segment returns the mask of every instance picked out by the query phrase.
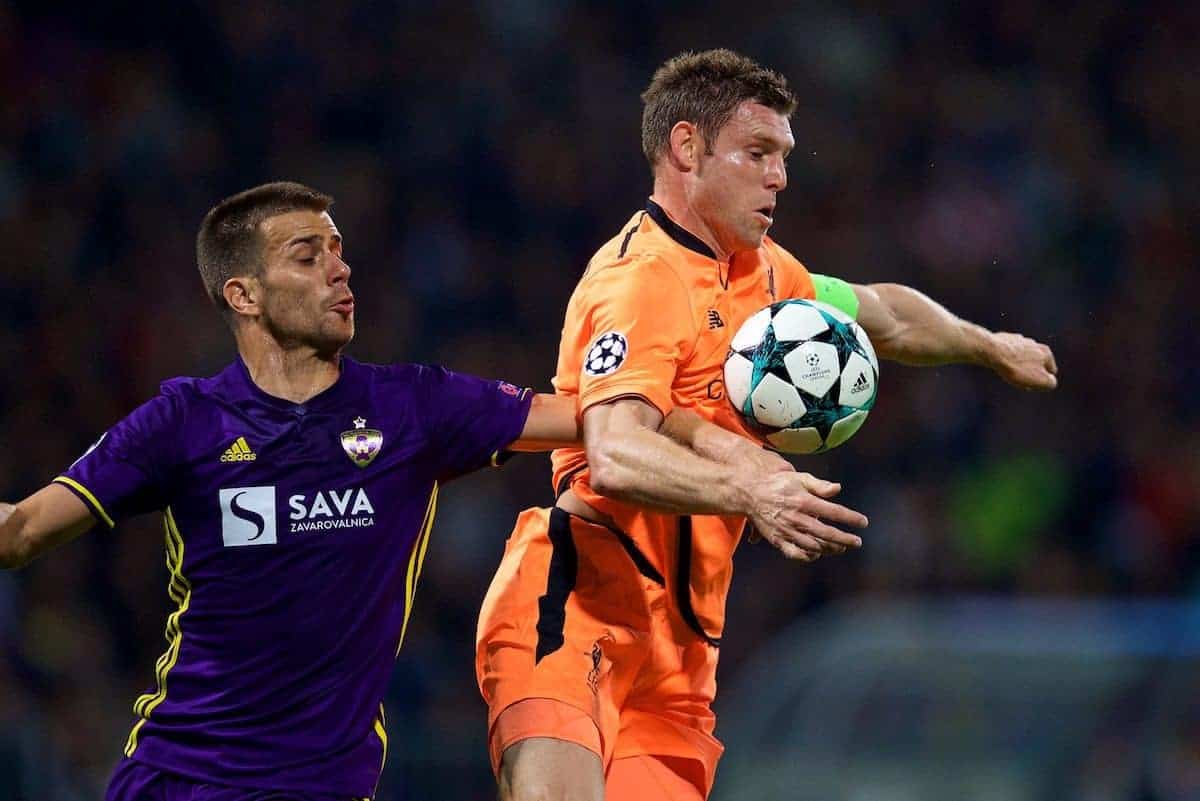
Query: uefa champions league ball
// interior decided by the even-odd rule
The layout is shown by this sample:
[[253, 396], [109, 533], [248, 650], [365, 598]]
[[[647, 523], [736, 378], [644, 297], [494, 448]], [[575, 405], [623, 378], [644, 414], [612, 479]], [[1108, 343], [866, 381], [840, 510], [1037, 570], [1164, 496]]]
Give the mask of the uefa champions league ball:
[[879, 368], [875, 351], [862, 327], [842, 311], [821, 302], [791, 298], [771, 305], [752, 315], [735, 333], [724, 366], [724, 381], [730, 401], [749, 426], [778, 451], [797, 454], [815, 453], [834, 448], [848, 440], [862, 425], [876, 400]]

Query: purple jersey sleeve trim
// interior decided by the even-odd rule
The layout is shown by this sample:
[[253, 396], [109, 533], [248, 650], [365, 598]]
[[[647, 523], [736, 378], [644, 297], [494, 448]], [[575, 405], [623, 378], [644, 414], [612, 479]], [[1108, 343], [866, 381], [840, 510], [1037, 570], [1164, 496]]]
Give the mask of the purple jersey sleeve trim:
[[67, 488], [84, 502], [92, 514], [99, 522], [103, 522], [109, 529], [114, 528], [115, 524], [112, 518], [106, 511], [94, 494], [79, 482], [66, 476], [59, 476], [52, 481]]
[[523, 414], [519, 415], [519, 424], [514, 435], [504, 446], [493, 451], [488, 458], [486, 466], [493, 468], [500, 468], [516, 455], [515, 451], [509, 450], [509, 446], [518, 441], [531, 413], [532, 401], [532, 391], [526, 388], [519, 397], [518, 402], [522, 403], [524, 409]]
[[502, 447], [497, 449], [495, 453], [499, 454], [506, 450], [514, 443], [520, 439], [532, 410], [533, 392], [526, 388], [517, 399], [521, 405], [516, 418], [517, 424], [515, 430], [511, 437]]
[[[491, 467], [496, 468], [501, 467], [515, 456], [515, 452], [508, 449], [511, 445], [521, 438], [518, 431], [517, 437], [506, 445], [493, 452], [489, 461]], [[532, 403], [533, 389], [526, 387], [521, 390], [518, 400], [526, 404], [524, 417], [521, 423], [522, 432], [532, 409]]]

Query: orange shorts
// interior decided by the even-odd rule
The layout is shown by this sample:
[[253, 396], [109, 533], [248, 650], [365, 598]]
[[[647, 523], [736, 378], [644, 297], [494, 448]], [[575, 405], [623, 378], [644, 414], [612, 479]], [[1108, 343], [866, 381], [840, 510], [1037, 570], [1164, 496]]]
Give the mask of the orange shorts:
[[[482, 608], [477, 631], [476, 672], [481, 691], [489, 707], [489, 743], [494, 770], [505, 748], [528, 737], [553, 737], [579, 743], [598, 754], [611, 780], [613, 762], [646, 755], [667, 757], [672, 764], [695, 762], [695, 768], [676, 772], [692, 776], [701, 798], [707, 797], [723, 747], [713, 736], [715, 718], [712, 711], [718, 650], [691, 630], [671, 601], [671, 592], [660, 574], [644, 559], [635, 559], [636, 549], [616, 531], [555, 509], [530, 509], [521, 513]], [[557, 704], [522, 706], [519, 718], [496, 725], [504, 710], [528, 699], [551, 699], [583, 713], [590, 727]]]
[[[606, 767], [604, 780], [606, 801], [644, 801], [648, 799], [669, 799], [673, 801], [704, 801], [712, 781], [705, 766], [701, 761], [688, 758], [644, 754], [613, 759]], [[501, 756], [507, 747], [529, 737], [552, 737], [581, 745], [597, 755], [601, 753], [600, 735], [595, 724], [586, 713], [561, 701], [544, 698], [531, 698], [513, 704], [500, 713], [492, 729], [489, 746], [494, 766], [499, 766]]]

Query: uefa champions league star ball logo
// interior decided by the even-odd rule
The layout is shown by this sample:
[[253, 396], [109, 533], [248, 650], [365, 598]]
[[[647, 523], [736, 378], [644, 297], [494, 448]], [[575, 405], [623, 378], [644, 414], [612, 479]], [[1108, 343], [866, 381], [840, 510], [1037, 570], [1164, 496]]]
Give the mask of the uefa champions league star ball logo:
[[382, 432], [376, 429], [366, 429], [366, 420], [360, 416], [352, 420], [355, 428], [349, 431], [342, 432], [340, 436], [342, 445], [349, 458], [360, 468], [364, 468], [370, 464], [378, 454], [381, 448], [383, 440]]
[[604, 376], [616, 372], [622, 365], [628, 352], [628, 344], [624, 335], [619, 332], [611, 331], [600, 336], [589, 349], [584, 360], [584, 372], [591, 376]]

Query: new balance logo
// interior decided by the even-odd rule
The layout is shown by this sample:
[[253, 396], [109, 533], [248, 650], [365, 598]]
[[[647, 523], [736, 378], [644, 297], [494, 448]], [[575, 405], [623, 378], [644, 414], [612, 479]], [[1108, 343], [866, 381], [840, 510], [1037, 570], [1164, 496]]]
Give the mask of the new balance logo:
[[220, 458], [220, 462], [243, 462], [254, 461], [257, 457], [248, 444], [244, 437], [239, 437], [231, 446], [224, 451]]
[[870, 386], [868, 381], [866, 378], [865, 373], [861, 372], [851, 387], [851, 393], [857, 393], [868, 390]]
[[709, 309], [707, 315], [708, 325], [710, 329], [716, 329], [726, 326], [717, 309]]

